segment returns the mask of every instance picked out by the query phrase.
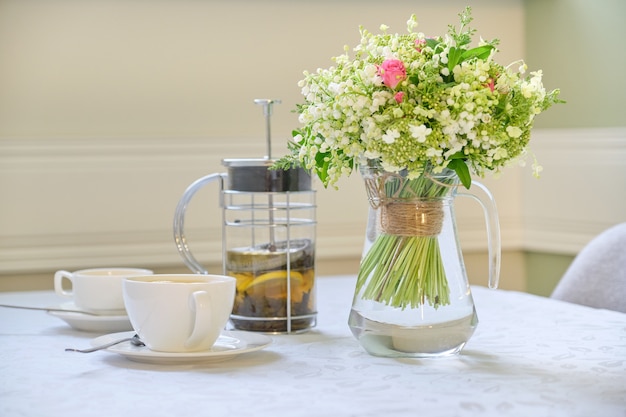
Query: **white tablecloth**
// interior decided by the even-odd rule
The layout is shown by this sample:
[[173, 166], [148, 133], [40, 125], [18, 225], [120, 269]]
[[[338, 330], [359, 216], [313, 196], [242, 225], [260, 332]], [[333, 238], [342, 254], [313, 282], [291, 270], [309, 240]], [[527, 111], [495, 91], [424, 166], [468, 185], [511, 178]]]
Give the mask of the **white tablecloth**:
[[[476, 332], [460, 356], [435, 359], [390, 359], [371, 356], [364, 351], [350, 333], [347, 323], [354, 283], [354, 277], [321, 277], [318, 281], [318, 327], [305, 334], [272, 336], [273, 344], [263, 350], [239, 356], [230, 361], [214, 364], [156, 365], [133, 362], [120, 355], [105, 351], [88, 354], [65, 352], [65, 347], [87, 347], [96, 334], [73, 330], [62, 321], [44, 312], [0, 308], [0, 416], [82, 416], [280, 416], [488, 416], [553, 417], [626, 416], [626, 314], [593, 309], [526, 294], [473, 287], [480, 322]], [[20, 293], [0, 293], [0, 303], [48, 306], [60, 302], [52, 292], [24, 292]]]

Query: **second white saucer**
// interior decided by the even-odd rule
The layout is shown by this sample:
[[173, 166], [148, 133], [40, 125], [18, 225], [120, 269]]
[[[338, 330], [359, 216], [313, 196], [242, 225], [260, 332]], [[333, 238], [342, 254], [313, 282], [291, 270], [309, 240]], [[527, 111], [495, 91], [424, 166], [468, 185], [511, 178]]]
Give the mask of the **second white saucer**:
[[[127, 315], [123, 314], [117, 315], [102, 315], [94, 316], [71, 311], [49, 311], [48, 314], [61, 319], [73, 328], [80, 331], [104, 333], [132, 330], [132, 326]], [[68, 302], [54, 307], [60, 309], [77, 310], [73, 302]]]

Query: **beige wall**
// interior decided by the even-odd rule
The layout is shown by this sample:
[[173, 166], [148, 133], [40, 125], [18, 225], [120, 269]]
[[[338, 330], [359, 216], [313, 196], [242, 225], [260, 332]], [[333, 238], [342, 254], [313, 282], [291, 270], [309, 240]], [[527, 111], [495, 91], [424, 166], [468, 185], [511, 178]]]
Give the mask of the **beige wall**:
[[[236, 1], [204, 0], [161, 0], [139, 1], [112, 0], [1, 0], [0, 5], [0, 56], [3, 68], [0, 84], [0, 138], [40, 137], [44, 138], [77, 137], [82, 139], [139, 137], [148, 140], [155, 138], [201, 137], [211, 141], [234, 137], [254, 138], [263, 134], [263, 121], [252, 100], [260, 97], [281, 98], [284, 104], [275, 112], [274, 137], [284, 142], [298, 122], [293, 110], [300, 99], [297, 83], [303, 71], [331, 65], [331, 57], [343, 53], [344, 44], [357, 45], [360, 24], [376, 32], [382, 22], [399, 32], [406, 31], [406, 22], [413, 12], [418, 15], [422, 32], [443, 34], [450, 23], [458, 23], [457, 14], [465, 7], [462, 1], [427, 1], [393, 0], [393, 7], [380, 7], [380, 2], [349, 0], [332, 1], [240, 0]], [[521, 0], [475, 0], [475, 23], [485, 38], [500, 37], [503, 45], [502, 59], [507, 62], [518, 58], [523, 50], [523, 13]]]
[[[109, 265], [149, 266], [159, 272], [185, 270], [173, 244], [171, 226], [174, 207], [186, 186], [201, 175], [222, 170], [221, 158], [264, 155], [262, 112], [251, 103], [254, 98], [281, 98], [272, 121], [275, 154], [283, 154], [286, 141], [298, 121], [292, 111], [300, 99], [296, 84], [304, 71], [331, 64], [330, 57], [341, 53], [344, 44], [356, 44], [359, 24], [375, 31], [382, 22], [399, 31], [405, 30], [407, 17], [416, 12], [423, 32], [441, 34], [455, 20], [467, 1], [392, 1], [393, 7], [380, 8], [380, 2], [367, 0], [267, 1], [167, 0], [137, 1], [111, 0], [0, 0], [0, 289], [49, 287], [54, 269]], [[556, 114], [537, 135], [536, 153], [545, 167], [545, 180], [536, 183], [528, 169], [513, 168], [499, 179], [485, 179], [498, 201], [503, 236], [503, 288], [532, 290], [527, 281], [542, 279], [552, 262], [551, 253], [570, 257], [598, 231], [623, 218], [625, 203], [618, 192], [611, 195], [610, 209], [589, 220], [584, 205], [563, 215], [562, 201], [573, 202], [570, 174], [591, 151], [598, 160], [586, 168], [604, 178], [625, 178], [623, 117], [610, 110], [612, 123], [594, 123], [587, 127], [617, 126], [617, 130], [566, 131], [580, 124], [588, 88], [579, 90], [574, 76], [581, 63], [559, 55], [550, 47], [555, 31], [571, 35], [562, 40], [576, 39], [579, 28], [566, 16], [567, 1], [480, 0], [471, 2], [479, 35], [501, 39], [499, 60], [506, 63], [528, 56], [531, 69], [544, 68], [548, 88], [561, 87], [576, 113], [565, 107], [547, 112]], [[359, 177], [342, 180], [340, 191], [318, 189], [318, 274], [353, 273], [358, 263], [365, 220], [365, 203]], [[485, 235], [481, 209], [472, 202], [459, 201], [457, 209], [460, 234], [471, 282], [486, 284]], [[189, 233], [202, 261], [214, 265], [219, 261], [219, 224], [215, 190], [206, 191], [190, 214]], [[614, 28], [594, 24], [594, 36], [616, 51]], [[576, 16], [597, 6], [576, 0]], [[596, 100], [584, 109], [605, 116]], [[624, 10], [620, 1], [601, 0], [617, 10]], [[561, 146], [571, 136], [577, 146]], [[587, 190], [593, 198], [605, 188]], [[556, 271], [545, 280], [554, 282]]]
[[[56, 269], [109, 264], [145, 265], [159, 270], [181, 266], [171, 235], [172, 214], [180, 194], [191, 181], [210, 172], [221, 171], [220, 158], [264, 155], [262, 110], [251, 103], [255, 97], [282, 98], [272, 120], [275, 154], [281, 154], [292, 129], [298, 124], [293, 110], [300, 99], [297, 83], [304, 71], [331, 64], [330, 57], [342, 53], [344, 44], [357, 44], [359, 24], [376, 31], [381, 23], [403, 32], [410, 14], [417, 13], [422, 32], [443, 34], [466, 4], [460, 1], [423, 1], [416, 7], [415, 1], [394, 1], [391, 8], [372, 1], [335, 1], [293, 2], [281, 0], [228, 2], [205, 0], [131, 2], [118, 0], [0, 0], [0, 171], [0, 187], [5, 198], [0, 207], [0, 281], [26, 283], [28, 276], [41, 283]], [[352, 270], [361, 250], [366, 208], [359, 177], [343, 180], [340, 191], [318, 190], [318, 251], [319, 273]], [[502, 61], [516, 60], [523, 51], [523, 12], [520, 1], [483, 1], [474, 2], [475, 23], [485, 38], [502, 38]], [[207, 190], [190, 214], [189, 233], [203, 263], [216, 263], [219, 252], [216, 193]], [[479, 251], [484, 249], [483, 221], [478, 210], [464, 217], [467, 247]]]

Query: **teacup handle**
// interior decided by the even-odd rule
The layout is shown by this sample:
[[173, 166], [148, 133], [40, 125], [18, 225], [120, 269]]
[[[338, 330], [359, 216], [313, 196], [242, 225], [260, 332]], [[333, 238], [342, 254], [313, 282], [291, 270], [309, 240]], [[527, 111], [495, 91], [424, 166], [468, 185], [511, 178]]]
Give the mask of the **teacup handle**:
[[195, 319], [192, 333], [185, 343], [185, 348], [192, 349], [201, 343], [202, 343], [209, 333], [212, 327], [211, 324], [212, 318], [210, 305], [211, 305], [210, 295], [205, 291], [195, 291], [190, 295], [189, 302], [189, 307], [195, 314]]
[[55, 292], [59, 295], [67, 297], [71, 297], [74, 295], [73, 290], [73, 286], [71, 291], [67, 291], [63, 289], [63, 279], [66, 279], [73, 283], [72, 278], [73, 276], [71, 272], [63, 270], [55, 272], [54, 280], [54, 284]]

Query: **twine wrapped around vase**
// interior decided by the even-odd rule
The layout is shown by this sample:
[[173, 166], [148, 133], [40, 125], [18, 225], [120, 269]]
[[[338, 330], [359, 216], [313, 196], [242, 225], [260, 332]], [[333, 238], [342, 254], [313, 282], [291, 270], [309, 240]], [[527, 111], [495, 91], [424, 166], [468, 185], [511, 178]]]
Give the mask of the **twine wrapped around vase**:
[[[418, 236], [433, 237], [440, 234], [444, 219], [443, 202], [439, 199], [426, 199], [419, 195], [400, 196], [396, 193], [388, 196], [385, 189], [385, 182], [392, 176], [396, 180], [404, 181], [395, 175], [386, 173], [377, 178], [369, 178], [365, 180], [366, 188], [371, 206], [378, 211], [380, 217], [379, 226], [381, 232], [398, 236]], [[448, 184], [440, 184], [445, 188]]]
[[443, 206], [442, 202], [437, 200], [431, 201], [416, 201], [390, 202], [383, 200], [380, 209], [380, 227], [382, 232], [389, 234], [400, 236], [436, 236], [441, 232], [444, 216]]

